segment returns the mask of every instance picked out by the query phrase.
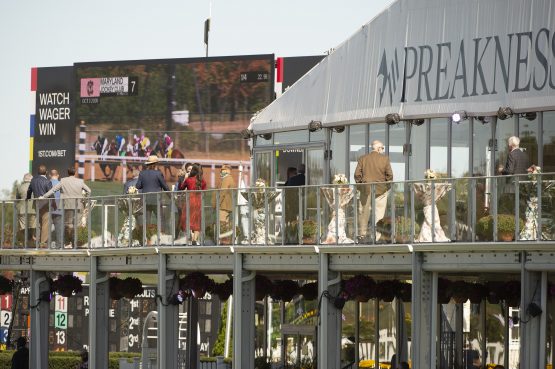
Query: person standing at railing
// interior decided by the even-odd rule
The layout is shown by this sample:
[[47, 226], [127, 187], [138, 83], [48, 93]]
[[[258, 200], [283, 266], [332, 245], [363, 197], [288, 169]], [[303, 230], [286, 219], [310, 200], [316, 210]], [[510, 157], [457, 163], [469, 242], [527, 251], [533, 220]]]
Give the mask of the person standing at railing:
[[136, 187], [137, 181], [138, 183], [138, 179], [140, 172], [137, 170], [139, 169], [134, 168], [132, 172], [132, 178], [128, 180], [125, 182], [123, 192], [124, 194], [128, 194], [130, 186], [131, 187]]
[[[233, 193], [232, 189], [236, 188], [236, 184], [231, 174], [231, 167], [225, 163], [221, 168], [220, 173], [220, 183], [218, 187], [219, 191], [219, 213], [220, 229], [221, 233], [233, 232], [231, 227], [232, 221], [231, 215], [233, 206], [232, 199]], [[212, 199], [212, 204], [214, 208], [217, 208], [216, 195], [215, 193]], [[220, 237], [227, 237], [223, 233]]]
[[17, 187], [16, 194], [16, 199], [21, 201], [17, 202], [18, 221], [19, 225], [18, 232], [21, 236], [18, 239], [24, 240], [25, 228], [28, 228], [28, 239], [23, 241], [25, 246], [26, 242], [34, 240], [36, 220], [35, 217], [35, 210], [31, 201], [26, 200], [28, 190], [33, 176], [29, 173], [24, 175], [22, 183]]
[[505, 166], [499, 166], [498, 170], [499, 174], [505, 175], [526, 174], [528, 173], [528, 169], [530, 166], [530, 161], [528, 156], [519, 146], [520, 140], [517, 136], [512, 136], [507, 140], [509, 152]]
[[[199, 165], [194, 165], [191, 170], [188, 176], [180, 186], [179, 190], [195, 191], [189, 195], [189, 228], [191, 231], [191, 240], [193, 244], [198, 244], [199, 236], [201, 227], [202, 211], [201, 193], [197, 192], [199, 190], [205, 190], [207, 187], [206, 183], [202, 176], [201, 170]], [[187, 209], [185, 199], [182, 205], [182, 209], [180, 219], [180, 227], [183, 232], [187, 232]]]
[[[57, 248], [62, 248], [62, 236], [64, 227], [62, 221], [62, 213], [60, 201], [60, 191], [56, 191], [54, 195], [55, 197], [54, 206], [51, 207], [51, 211], [50, 213], [52, 217], [52, 222], [54, 226], [54, 238], [55, 244]], [[57, 170], [54, 169], [50, 171], [50, 180], [54, 188], [59, 182], [59, 174]]]
[[[145, 164], [145, 169], [140, 172], [136, 186], [141, 192], [146, 194], [150, 193], [155, 193], [170, 190], [161, 172], [157, 168], [157, 163], [159, 162], [159, 158], [154, 155], [150, 155]], [[152, 213], [157, 214], [157, 196], [155, 194], [151, 195], [145, 195], [146, 214], [145, 214], [147, 223], [152, 224], [157, 224], [157, 217], [155, 222], [151, 222], [149, 219]]]
[[[60, 191], [60, 200], [61, 200], [64, 212], [64, 221], [66, 229], [68, 229], [68, 235], [71, 236], [75, 227], [75, 222], [77, 221], [78, 213], [83, 207], [82, 200], [85, 192], [87, 195], [91, 195], [91, 190], [82, 179], [75, 177], [76, 171], [74, 167], [69, 167], [67, 171], [68, 176], [61, 179], [60, 182], [53, 187], [40, 198], [52, 197], [56, 191]], [[73, 237], [69, 239], [65, 241], [73, 243]]]
[[[38, 176], [33, 177], [28, 188], [26, 199], [28, 200], [32, 197], [40, 199], [52, 188], [52, 185], [46, 176], [47, 170], [46, 166], [41, 164], [38, 168]], [[40, 225], [40, 247], [47, 247], [49, 229], [48, 228], [49, 222], [48, 201], [36, 200], [35, 205], [36, 213], [38, 216], [37, 220]]]
[[[359, 158], [354, 176], [356, 183], [372, 183], [376, 182], [374, 195], [375, 197], [375, 209], [371, 209], [372, 203], [372, 193], [370, 185], [359, 186], [361, 206], [359, 208], [359, 233], [358, 242], [367, 242], [368, 224], [370, 217], [370, 211], [374, 211], [375, 218], [374, 221], [376, 223], [384, 217], [387, 205], [387, 199], [389, 192], [389, 186], [386, 182], [391, 182], [393, 179], [393, 174], [389, 158], [385, 154], [385, 147], [381, 141], [377, 140], [372, 142], [372, 152]], [[381, 238], [381, 232], [376, 232], [376, 242]]]

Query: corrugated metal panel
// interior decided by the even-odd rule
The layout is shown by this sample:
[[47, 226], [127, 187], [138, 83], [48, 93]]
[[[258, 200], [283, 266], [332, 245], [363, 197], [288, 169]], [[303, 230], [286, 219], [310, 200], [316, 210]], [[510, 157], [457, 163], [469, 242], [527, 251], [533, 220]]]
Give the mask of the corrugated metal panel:
[[449, 116], [455, 111], [464, 110], [473, 115], [492, 115], [502, 106], [511, 106], [514, 110], [547, 109], [555, 108], [555, 2], [551, 0], [399, 0], [359, 30], [275, 101], [253, 118], [251, 127], [258, 133], [270, 131], [305, 128], [311, 120], [322, 121], [325, 127], [362, 121], [383, 121], [386, 114], [396, 112], [405, 118], [432, 116]]

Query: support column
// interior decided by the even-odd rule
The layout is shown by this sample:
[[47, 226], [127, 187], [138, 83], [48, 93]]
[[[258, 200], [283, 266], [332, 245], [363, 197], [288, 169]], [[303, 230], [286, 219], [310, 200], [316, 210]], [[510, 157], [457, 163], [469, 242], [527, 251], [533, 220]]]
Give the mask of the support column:
[[332, 296], [336, 296], [340, 291], [340, 273], [329, 271], [329, 255], [324, 253], [320, 253], [319, 265], [318, 286], [319, 295], [321, 300], [319, 314], [318, 339], [317, 351], [318, 369], [333, 369], [340, 368], [341, 348], [341, 310], [338, 310], [328, 298], [321, 296], [326, 291]]
[[243, 255], [235, 252], [234, 259], [233, 300], [234, 310], [233, 333], [233, 368], [254, 369], [254, 346], [255, 324], [254, 318], [255, 298], [255, 273], [247, 271], [243, 269]]
[[50, 301], [47, 299], [43, 301], [40, 297], [44, 293], [48, 293], [50, 288], [48, 281], [44, 272], [31, 271], [30, 284], [31, 288], [30, 295], [30, 305], [34, 306], [37, 305], [35, 308], [31, 308], [31, 331], [29, 368], [48, 368], [48, 329]]
[[412, 274], [413, 278], [412, 291], [413, 300], [412, 307], [412, 367], [426, 369], [435, 369], [436, 361], [437, 303], [437, 273], [425, 272], [422, 267], [423, 261], [423, 253], [414, 252], [413, 255], [413, 269]]
[[[178, 366], [178, 334], [179, 322], [178, 318], [179, 310], [179, 305], [167, 304], [168, 299], [178, 291], [178, 284], [175, 271], [167, 271], [167, 255], [159, 254], [158, 284], [158, 294], [163, 297], [157, 300], [158, 322], [157, 320], [158, 336], [157, 344], [159, 368], [176, 369]], [[196, 348], [196, 335], [193, 344]], [[197, 366], [186, 366], [193, 369]], [[186, 343], [189, 344], [189, 339]]]
[[[533, 369], [540, 368], [540, 330], [541, 316], [547, 313], [543, 310], [540, 316], [532, 317], [528, 314], [530, 304], [533, 303], [540, 307], [542, 306], [541, 298], [542, 294], [541, 287], [541, 273], [537, 272], [531, 272], [525, 269], [523, 261], [521, 276], [521, 304], [520, 309], [521, 325], [521, 344], [520, 369]], [[526, 256], [524, 252], [521, 260], [526, 260]], [[541, 344], [545, 345], [545, 341]]]
[[199, 356], [198, 353], [198, 300], [191, 296], [187, 300], [187, 329], [186, 352], [186, 362], [187, 368], [193, 369], [197, 369]]
[[108, 361], [109, 347], [108, 343], [109, 339], [109, 306], [110, 301], [109, 292], [109, 274], [98, 271], [98, 257], [94, 256], [90, 256], [90, 267], [89, 306], [89, 368], [108, 368], [109, 360]]

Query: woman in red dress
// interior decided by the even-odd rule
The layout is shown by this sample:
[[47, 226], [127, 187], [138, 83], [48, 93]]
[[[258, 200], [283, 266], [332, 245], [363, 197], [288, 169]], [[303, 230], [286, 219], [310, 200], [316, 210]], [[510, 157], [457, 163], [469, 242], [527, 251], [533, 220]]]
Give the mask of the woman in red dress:
[[[191, 232], [191, 240], [196, 243], [198, 242], [200, 232], [202, 215], [201, 193], [196, 191], [206, 189], [206, 183], [202, 178], [202, 170], [199, 164], [194, 164], [188, 176], [179, 186], [179, 190], [185, 190], [192, 191], [189, 196], [189, 225]], [[183, 232], [187, 232], [187, 212], [186, 205], [184, 202], [182, 209], [180, 220], [180, 226]]]

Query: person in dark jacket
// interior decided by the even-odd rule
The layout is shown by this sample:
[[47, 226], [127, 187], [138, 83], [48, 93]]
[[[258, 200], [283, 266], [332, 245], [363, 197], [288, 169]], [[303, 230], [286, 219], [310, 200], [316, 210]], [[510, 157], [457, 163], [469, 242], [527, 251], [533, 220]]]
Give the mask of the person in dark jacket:
[[[46, 177], [47, 169], [45, 165], [39, 165], [38, 170], [38, 175], [32, 179], [27, 192], [27, 200], [31, 199], [31, 197], [37, 198], [41, 197], [49, 191], [52, 187], [51, 181]], [[37, 219], [40, 225], [40, 246], [45, 247], [47, 246], [49, 230], [48, 228], [49, 220], [49, 213], [48, 200], [36, 200], [35, 207], [36, 209]]]
[[11, 369], [29, 369], [29, 349], [25, 346], [27, 345], [27, 341], [25, 337], [19, 337], [16, 342], [17, 351], [13, 354], [12, 359]]
[[528, 155], [519, 148], [520, 140], [517, 136], [513, 136], [508, 139], [509, 154], [506, 163], [504, 167], [500, 166], [498, 169], [500, 174], [507, 175], [523, 174], [527, 174], [527, 170], [530, 166]]
[[135, 187], [140, 190], [140, 192], [147, 194], [145, 199], [147, 221], [151, 224], [157, 224], [156, 217], [154, 222], [149, 222], [149, 218], [153, 211], [156, 215], [157, 207], [157, 198], [156, 194], [148, 195], [148, 193], [153, 193], [165, 191], [169, 191], [169, 188], [161, 172], [158, 170], [156, 165], [159, 161], [158, 156], [152, 155], [148, 157], [146, 164], [146, 168], [140, 173]]
[[297, 174], [293, 176], [287, 180], [287, 186], [304, 186], [306, 182], [305, 171], [305, 166], [304, 164], [300, 164], [297, 168]]

